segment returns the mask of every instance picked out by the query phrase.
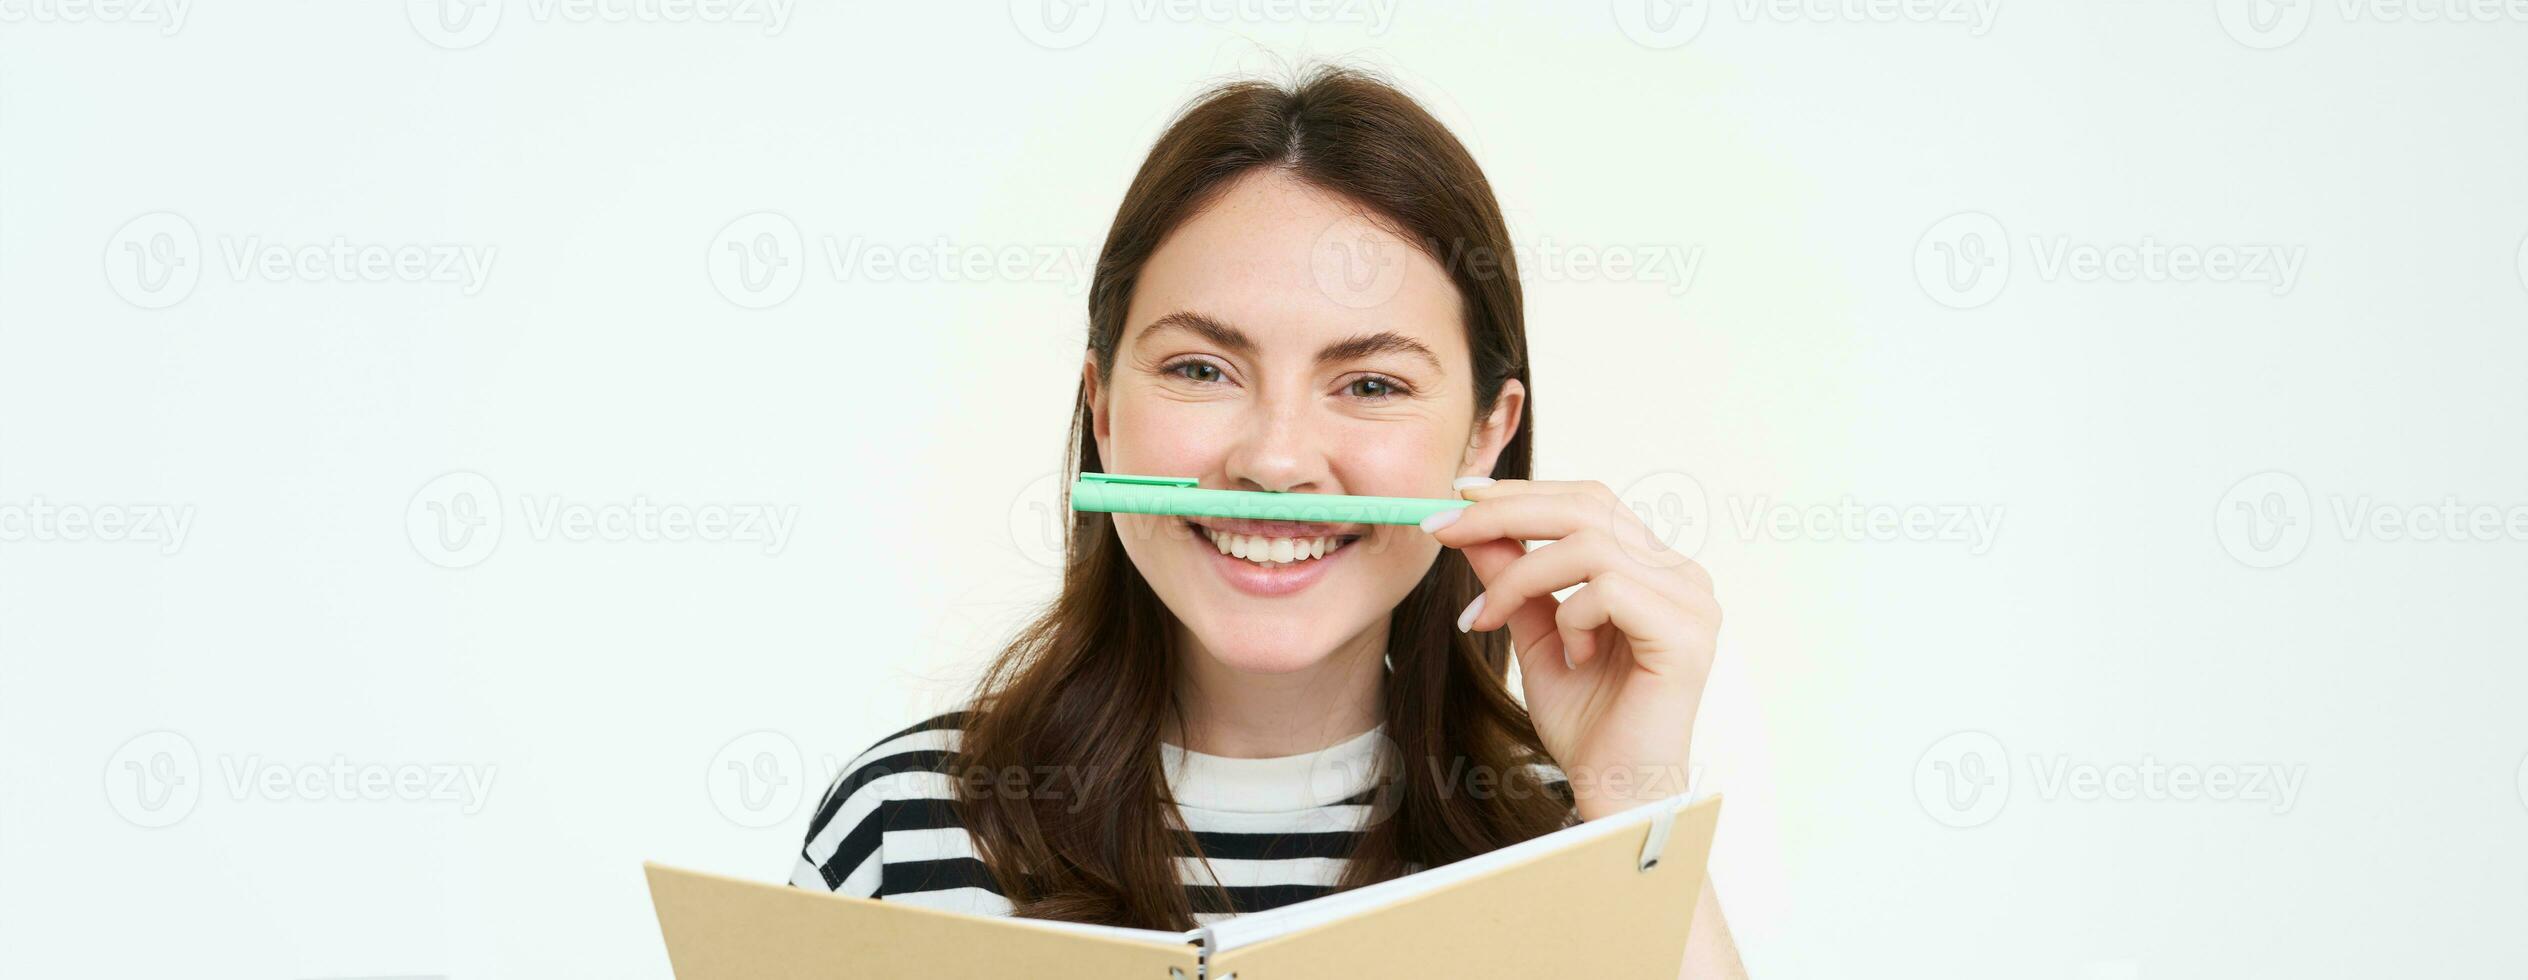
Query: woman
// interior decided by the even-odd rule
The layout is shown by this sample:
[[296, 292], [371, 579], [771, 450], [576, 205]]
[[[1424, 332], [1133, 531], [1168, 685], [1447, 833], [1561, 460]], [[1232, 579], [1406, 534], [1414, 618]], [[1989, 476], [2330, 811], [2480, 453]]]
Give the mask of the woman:
[[[818, 807], [793, 884], [966, 911], [1176, 930], [1433, 867], [1678, 792], [1720, 618], [1705, 572], [1662, 546], [1601, 483], [1528, 480], [1534, 420], [1519, 284], [1506, 227], [1484, 176], [1458, 141], [1407, 96], [1362, 74], [1327, 68], [1286, 89], [1254, 81], [1227, 85], [1198, 100], [1160, 137], [1126, 194], [1096, 267], [1072, 442], [1078, 470], [1197, 477], [1205, 487], [1301, 493], [1468, 497], [1474, 503], [1416, 528], [1074, 513], [1060, 597], [993, 663], [968, 706], [885, 738], [847, 766]], [[1736, 975], [1737, 960], [1707, 885], [1690, 938], [1689, 975]], [[1525, 706], [1507, 690], [1506, 666], [1516, 651]]]

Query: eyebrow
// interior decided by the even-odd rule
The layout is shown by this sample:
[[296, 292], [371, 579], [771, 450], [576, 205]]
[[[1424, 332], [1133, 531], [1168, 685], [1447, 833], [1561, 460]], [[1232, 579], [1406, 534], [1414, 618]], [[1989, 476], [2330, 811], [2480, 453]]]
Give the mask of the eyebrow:
[[[1435, 371], [1443, 370], [1438, 358], [1427, 346], [1412, 338], [1392, 331], [1380, 331], [1337, 340], [1319, 350], [1314, 360], [1321, 365], [1349, 361], [1386, 353], [1410, 354], [1427, 361]], [[1142, 328], [1141, 335], [1145, 342], [1151, 335], [1173, 328], [1196, 334], [1236, 354], [1252, 356], [1258, 348], [1253, 339], [1233, 326], [1195, 311], [1177, 311], [1158, 318]]]

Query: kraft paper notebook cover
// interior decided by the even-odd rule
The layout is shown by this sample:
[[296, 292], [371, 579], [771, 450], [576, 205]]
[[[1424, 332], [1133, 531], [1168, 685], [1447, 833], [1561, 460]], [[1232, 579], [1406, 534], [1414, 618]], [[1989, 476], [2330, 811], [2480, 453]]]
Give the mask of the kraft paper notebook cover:
[[1356, 976], [1675, 978], [1718, 816], [1719, 798], [1682, 794], [1421, 873], [1180, 932], [969, 915], [644, 864], [674, 973], [679, 980], [834, 980], [840, 978], [1110, 980], [1293, 980]]

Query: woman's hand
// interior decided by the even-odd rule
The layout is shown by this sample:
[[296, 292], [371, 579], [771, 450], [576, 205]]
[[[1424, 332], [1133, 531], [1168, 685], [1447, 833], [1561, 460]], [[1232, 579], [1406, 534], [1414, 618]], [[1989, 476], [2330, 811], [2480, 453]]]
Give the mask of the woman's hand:
[[[1459, 619], [1460, 630], [1509, 627], [1530, 712], [1546, 749], [1572, 780], [1581, 819], [1591, 819], [1686, 790], [1692, 728], [1715, 651], [1721, 616], [1708, 572], [1687, 557], [1666, 547], [1610, 489], [1598, 482], [1507, 480], [1461, 488], [1473, 505], [1436, 516], [1423, 524], [1441, 544], [1462, 549], [1485, 588]], [[1567, 600], [1556, 600], [1552, 592], [1581, 585]], [[1549, 540], [1531, 552], [1522, 542]]]

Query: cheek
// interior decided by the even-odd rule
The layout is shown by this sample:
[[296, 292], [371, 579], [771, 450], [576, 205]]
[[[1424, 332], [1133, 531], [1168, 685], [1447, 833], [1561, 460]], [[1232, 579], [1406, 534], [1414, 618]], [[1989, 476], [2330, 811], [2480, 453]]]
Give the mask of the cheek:
[[1201, 476], [1213, 472], [1228, 446], [1228, 425], [1223, 413], [1200, 407], [1143, 398], [1118, 403], [1112, 417], [1106, 467], [1111, 472], [1164, 476]]
[[1452, 481], [1460, 455], [1459, 434], [1445, 427], [1419, 420], [1407, 423], [1361, 425], [1346, 433], [1332, 460], [1350, 494], [1396, 496], [1454, 496]]

